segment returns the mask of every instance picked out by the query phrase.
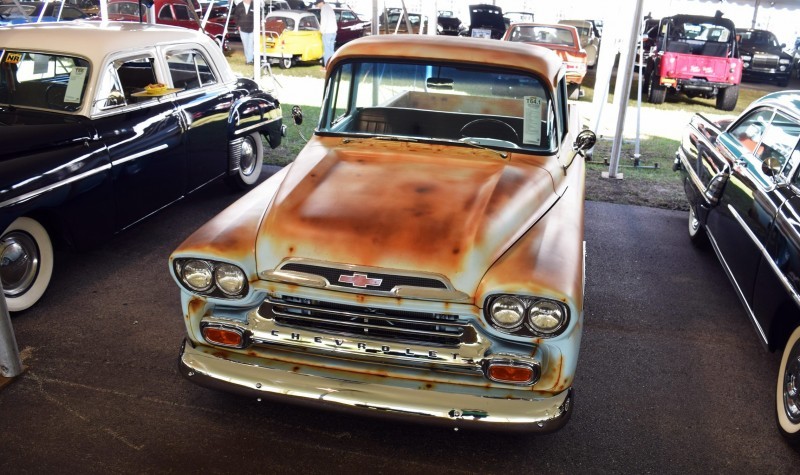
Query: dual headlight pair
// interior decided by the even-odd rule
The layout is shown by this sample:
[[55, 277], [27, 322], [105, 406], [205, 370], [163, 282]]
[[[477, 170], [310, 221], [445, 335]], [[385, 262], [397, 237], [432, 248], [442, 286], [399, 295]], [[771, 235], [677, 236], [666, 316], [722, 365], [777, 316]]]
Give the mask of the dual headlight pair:
[[248, 280], [243, 271], [238, 267], [231, 264], [207, 260], [195, 259], [176, 259], [174, 263], [176, 274], [184, 286], [194, 292], [214, 296], [229, 298], [235, 298], [243, 296], [247, 291]]
[[512, 295], [500, 295], [490, 299], [485, 309], [490, 322], [498, 329], [507, 333], [522, 335], [553, 336], [560, 332], [566, 325], [568, 321], [568, 310], [562, 303], [550, 299], [521, 297]]

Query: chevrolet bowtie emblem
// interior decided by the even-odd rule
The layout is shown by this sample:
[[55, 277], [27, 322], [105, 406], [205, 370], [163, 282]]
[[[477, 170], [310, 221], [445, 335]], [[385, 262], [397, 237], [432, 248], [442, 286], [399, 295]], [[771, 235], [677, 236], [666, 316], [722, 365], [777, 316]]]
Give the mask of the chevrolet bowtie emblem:
[[355, 287], [364, 288], [371, 286], [380, 286], [382, 282], [382, 279], [370, 278], [365, 274], [355, 273], [352, 275], [340, 275], [338, 281], [341, 283], [348, 283]]

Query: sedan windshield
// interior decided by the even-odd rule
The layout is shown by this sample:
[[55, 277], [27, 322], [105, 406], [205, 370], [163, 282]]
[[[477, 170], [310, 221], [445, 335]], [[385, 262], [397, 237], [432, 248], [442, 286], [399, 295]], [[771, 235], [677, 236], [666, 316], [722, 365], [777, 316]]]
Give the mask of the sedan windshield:
[[0, 105], [61, 111], [77, 111], [83, 100], [89, 74], [89, 63], [85, 59], [54, 54], [23, 51], [2, 50], [0, 54]]
[[549, 151], [555, 147], [555, 120], [550, 92], [537, 77], [512, 71], [497, 71], [474, 66], [400, 62], [388, 63], [355, 62], [343, 64], [331, 74], [319, 130], [323, 133], [408, 138], [423, 140], [458, 142], [489, 147]]

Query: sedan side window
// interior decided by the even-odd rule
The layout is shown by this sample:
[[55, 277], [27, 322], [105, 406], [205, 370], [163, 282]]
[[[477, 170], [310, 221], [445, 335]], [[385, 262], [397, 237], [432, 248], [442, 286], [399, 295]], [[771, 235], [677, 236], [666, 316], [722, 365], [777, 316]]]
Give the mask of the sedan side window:
[[166, 58], [174, 87], [181, 89], [193, 89], [217, 83], [216, 78], [205, 57], [198, 50], [183, 51], [174, 51], [167, 53]]
[[124, 96], [128, 103], [140, 102], [152, 100], [157, 96], [154, 95], [148, 95], [145, 90], [146, 86], [150, 84], [154, 84], [158, 82], [155, 72], [154, 65], [154, 58], [150, 57], [138, 57], [140, 58], [123, 59], [115, 61], [114, 63]]
[[169, 4], [167, 4], [162, 7], [158, 14], [158, 18], [164, 20], [169, 20], [173, 19], [173, 17], [171, 9]]
[[770, 124], [767, 128], [762, 137], [760, 145], [756, 151], [756, 157], [762, 161], [770, 161], [769, 167], [777, 170], [787, 162], [798, 141], [798, 135], [800, 135], [800, 126], [791, 119], [777, 111]]
[[730, 135], [739, 142], [746, 151], [757, 156], [757, 149], [772, 117], [773, 113], [773, 109], [759, 109], [746, 117], [742, 120], [730, 131]]

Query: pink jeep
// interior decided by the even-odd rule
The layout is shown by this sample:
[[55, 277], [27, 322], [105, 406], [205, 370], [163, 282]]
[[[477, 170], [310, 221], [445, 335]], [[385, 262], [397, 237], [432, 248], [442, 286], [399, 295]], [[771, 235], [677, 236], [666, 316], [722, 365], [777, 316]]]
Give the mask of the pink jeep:
[[727, 111], [733, 110], [737, 103], [742, 72], [742, 62], [739, 58], [738, 46], [733, 22], [719, 14], [713, 17], [690, 15], [677, 15], [661, 19], [657, 27], [652, 28], [648, 33], [650, 47], [646, 59], [643, 83], [650, 103], [659, 104], [664, 102], [667, 92], [683, 92], [690, 97], [716, 98], [716, 108]]

